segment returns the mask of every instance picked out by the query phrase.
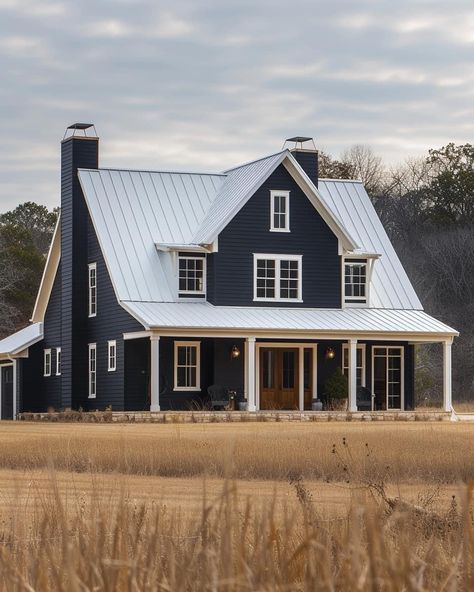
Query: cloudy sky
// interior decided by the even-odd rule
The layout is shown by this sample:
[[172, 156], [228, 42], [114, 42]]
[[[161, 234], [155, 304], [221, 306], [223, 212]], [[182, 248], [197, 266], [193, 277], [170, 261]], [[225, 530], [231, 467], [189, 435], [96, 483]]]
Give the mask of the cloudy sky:
[[218, 170], [281, 148], [284, 138], [297, 134], [314, 136], [318, 146], [336, 155], [353, 143], [369, 144], [391, 164], [449, 142], [474, 142], [474, 0], [291, 0], [173, 0], [0, 0], [0, 212], [32, 199], [52, 207], [59, 202], [59, 142], [67, 125], [75, 121], [95, 122], [101, 141], [101, 163], [105, 166], [160, 169]]

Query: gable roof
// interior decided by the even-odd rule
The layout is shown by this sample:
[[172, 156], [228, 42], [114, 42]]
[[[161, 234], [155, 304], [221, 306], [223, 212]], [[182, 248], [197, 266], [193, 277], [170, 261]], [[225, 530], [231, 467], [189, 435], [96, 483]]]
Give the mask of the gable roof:
[[205, 218], [194, 236], [194, 242], [208, 244], [213, 242], [218, 235], [247, 202], [255, 192], [275, 170], [280, 164], [284, 165], [295, 179], [312, 204], [347, 250], [352, 250], [358, 247], [357, 243], [334, 213], [329, 209], [316, 188], [288, 149], [277, 153], [225, 171], [226, 179], [211, 206]]

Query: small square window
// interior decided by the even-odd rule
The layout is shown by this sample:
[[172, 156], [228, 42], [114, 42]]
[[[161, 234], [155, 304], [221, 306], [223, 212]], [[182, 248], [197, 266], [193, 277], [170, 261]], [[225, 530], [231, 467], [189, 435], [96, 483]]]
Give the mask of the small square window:
[[201, 257], [180, 255], [178, 261], [178, 290], [180, 296], [194, 296], [199, 297], [205, 295], [206, 273], [206, 257]]
[[346, 302], [365, 303], [367, 300], [367, 263], [358, 261], [346, 261], [344, 265], [344, 296]]

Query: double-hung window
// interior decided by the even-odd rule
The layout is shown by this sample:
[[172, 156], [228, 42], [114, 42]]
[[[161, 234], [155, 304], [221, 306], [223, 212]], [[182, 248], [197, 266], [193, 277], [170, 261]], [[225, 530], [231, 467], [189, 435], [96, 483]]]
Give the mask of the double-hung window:
[[271, 213], [270, 222], [270, 230], [280, 232], [290, 232], [289, 223], [289, 197], [290, 191], [274, 190], [270, 191], [270, 209]]
[[302, 255], [278, 255], [254, 254], [254, 300], [273, 301], [301, 301], [302, 297], [302, 281], [301, 277], [302, 259]]
[[201, 390], [200, 385], [200, 342], [193, 342], [175, 341], [174, 346], [174, 390], [193, 391], [197, 391]]
[[206, 282], [206, 260], [205, 256], [186, 255], [179, 255], [178, 260], [178, 277], [179, 284], [178, 289], [180, 297], [195, 297], [197, 298], [205, 296]]
[[89, 350], [88, 361], [89, 367], [88, 378], [89, 398], [96, 398], [96, 388], [97, 366], [96, 344], [92, 342], [89, 346]]
[[[365, 386], [366, 381], [365, 376], [365, 344], [357, 345], [356, 356], [356, 382], [357, 386]], [[343, 374], [349, 377], [349, 348], [348, 344], [343, 344]]]
[[61, 374], [61, 348], [59, 347], [60, 348], [56, 348], [56, 376], [60, 376]]
[[44, 376], [47, 377], [51, 376], [51, 370], [52, 364], [51, 359], [51, 349], [45, 349], [44, 352]]
[[116, 341], [114, 340], [110, 340], [112, 341], [108, 341], [108, 370], [109, 372], [116, 371], [117, 363], [117, 358]]
[[346, 303], [354, 303], [365, 304], [367, 301], [367, 260], [346, 260], [344, 263], [344, 298]]
[[88, 265], [88, 313], [89, 317], [95, 317], [97, 313], [97, 265], [95, 262]]

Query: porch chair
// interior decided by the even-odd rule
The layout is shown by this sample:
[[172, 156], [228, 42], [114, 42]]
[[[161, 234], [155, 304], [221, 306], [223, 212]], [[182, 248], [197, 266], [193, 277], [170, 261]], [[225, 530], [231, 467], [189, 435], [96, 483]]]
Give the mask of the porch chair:
[[371, 391], [367, 388], [362, 386], [357, 387], [356, 395], [357, 411], [372, 411], [372, 395]]
[[220, 385], [210, 385], [207, 390], [209, 396], [211, 400], [211, 409], [220, 408], [227, 409], [230, 405], [231, 399], [230, 395], [231, 391], [227, 388]]

